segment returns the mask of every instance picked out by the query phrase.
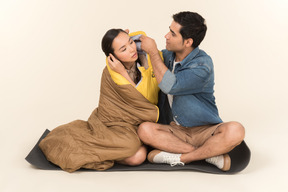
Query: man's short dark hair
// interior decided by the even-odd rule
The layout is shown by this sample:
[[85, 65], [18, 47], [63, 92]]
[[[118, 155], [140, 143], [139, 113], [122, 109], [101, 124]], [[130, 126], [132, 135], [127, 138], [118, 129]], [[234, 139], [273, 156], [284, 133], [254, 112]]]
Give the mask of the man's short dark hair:
[[198, 13], [186, 11], [184, 12], [180, 12], [176, 14], [173, 15], [173, 20], [182, 26], [180, 30], [180, 34], [182, 35], [183, 39], [183, 41], [192, 37], [193, 41], [192, 47], [194, 48], [198, 47], [204, 38], [207, 30], [207, 27], [205, 23], [205, 19], [200, 15]]

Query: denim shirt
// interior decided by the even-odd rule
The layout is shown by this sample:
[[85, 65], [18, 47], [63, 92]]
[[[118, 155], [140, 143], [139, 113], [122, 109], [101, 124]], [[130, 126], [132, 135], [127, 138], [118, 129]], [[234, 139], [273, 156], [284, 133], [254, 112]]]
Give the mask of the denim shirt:
[[[172, 73], [173, 63], [176, 55], [172, 52], [167, 50], [162, 50], [164, 62], [168, 69], [164, 75], [162, 80], [159, 85], [161, 92], [159, 96], [159, 101], [158, 105], [160, 110], [160, 119], [162, 112], [162, 123], [168, 123], [175, 118], [180, 125], [187, 127], [221, 123], [222, 121], [219, 116], [217, 107], [215, 102], [214, 91], [214, 72], [213, 63], [211, 57], [197, 47], [183, 60], [175, 66], [174, 73]], [[167, 101], [167, 94], [173, 95], [173, 100], [172, 109], [168, 108], [169, 103]], [[170, 109], [170, 115], [167, 115], [167, 109]]]

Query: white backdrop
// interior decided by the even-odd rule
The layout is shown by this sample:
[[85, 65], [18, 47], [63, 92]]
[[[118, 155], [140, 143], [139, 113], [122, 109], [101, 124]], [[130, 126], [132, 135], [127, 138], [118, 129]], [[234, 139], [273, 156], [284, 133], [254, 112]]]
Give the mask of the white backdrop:
[[[221, 191], [250, 191], [255, 190], [280, 191], [288, 188], [283, 175], [287, 170], [287, 135], [288, 131], [287, 112], [288, 103], [287, 99], [288, 65], [287, 53], [288, 35], [288, 1], [284, 0], [204, 0], [200, 1], [192, 0], [147, 0], [142, 2], [129, 0], [9, 0], [0, 0], [0, 98], [0, 116], [1, 120], [0, 137], [1, 164], [4, 168], [0, 172], [0, 191], [20, 191], [29, 190], [56, 191], [60, 189], [72, 191], [98, 189], [114, 191], [178, 190], [199, 189], [216, 190], [213, 184], [220, 186]], [[105, 65], [105, 57], [101, 49], [101, 38], [109, 28], [127, 28], [131, 31], [142, 30], [155, 39], [159, 49], [165, 48], [165, 35], [168, 31], [174, 13], [187, 10], [198, 12], [206, 19], [208, 27], [207, 35], [200, 47], [208, 53], [214, 61], [216, 74], [215, 89], [216, 101], [223, 121], [237, 120], [246, 126], [246, 141], [252, 152], [251, 164], [242, 172], [233, 176], [218, 176], [194, 172], [169, 172], [165, 174], [161, 172], [103, 173], [82, 173], [68, 174], [61, 172], [43, 171], [32, 168], [23, 160], [45, 129], [52, 129], [59, 125], [77, 119], [86, 120], [98, 103], [101, 73]], [[149, 182], [152, 188], [137, 188], [143, 183]], [[208, 178], [211, 185], [206, 185]], [[241, 187], [235, 188], [237, 182]]]

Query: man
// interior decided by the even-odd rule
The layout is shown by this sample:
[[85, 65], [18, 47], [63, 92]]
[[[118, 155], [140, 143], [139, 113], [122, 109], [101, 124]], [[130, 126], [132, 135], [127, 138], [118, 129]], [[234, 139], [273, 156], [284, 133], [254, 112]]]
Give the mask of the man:
[[159, 101], [160, 117], [159, 122], [164, 124], [146, 122], [140, 125], [138, 130], [138, 134], [141, 140], [146, 144], [156, 148], [148, 154], [148, 160], [153, 163], [165, 163], [173, 165], [183, 165], [193, 161], [206, 159], [206, 161], [213, 164], [223, 171], [230, 170], [231, 160], [227, 153], [243, 141], [245, 133], [244, 127], [239, 122], [223, 122], [219, 116], [214, 96], [214, 72], [212, 60], [207, 54], [198, 47], [204, 38], [206, 33], [207, 28], [204, 19], [199, 14], [191, 12], [181, 12], [173, 15], [173, 20], [169, 28], [171, 30], [165, 35], [166, 41], [166, 49], [162, 51], [164, 59], [164, 63], [161, 59], [155, 41], [149, 37], [143, 35], [140, 39], [142, 43], [141, 48], [150, 55], [155, 76], [162, 92], [159, 97]]

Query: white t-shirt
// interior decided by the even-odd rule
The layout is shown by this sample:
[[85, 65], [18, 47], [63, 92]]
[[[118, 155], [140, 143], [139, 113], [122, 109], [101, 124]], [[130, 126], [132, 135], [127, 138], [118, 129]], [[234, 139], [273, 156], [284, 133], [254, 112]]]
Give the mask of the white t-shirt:
[[[171, 110], [172, 109], [173, 97], [173, 95], [167, 94], [168, 99], [170, 106]], [[176, 62], [174, 59], [172, 72], [174, 75], [175, 66], [179, 63], [181, 62]], [[179, 125], [179, 124], [175, 118], [173, 117], [174, 120], [177, 125]]]

